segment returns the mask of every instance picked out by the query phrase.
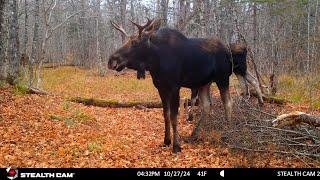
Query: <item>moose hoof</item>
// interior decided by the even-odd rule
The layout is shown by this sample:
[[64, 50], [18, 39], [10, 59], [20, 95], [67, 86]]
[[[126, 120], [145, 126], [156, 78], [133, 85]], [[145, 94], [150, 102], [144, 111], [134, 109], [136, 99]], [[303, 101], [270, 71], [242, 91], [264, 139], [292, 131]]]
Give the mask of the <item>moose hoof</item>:
[[165, 147], [170, 145], [171, 144], [171, 140], [169, 139], [165, 139], [164, 142], [163, 146]]
[[177, 145], [175, 146], [173, 146], [173, 153], [176, 153], [181, 152], [181, 147]]

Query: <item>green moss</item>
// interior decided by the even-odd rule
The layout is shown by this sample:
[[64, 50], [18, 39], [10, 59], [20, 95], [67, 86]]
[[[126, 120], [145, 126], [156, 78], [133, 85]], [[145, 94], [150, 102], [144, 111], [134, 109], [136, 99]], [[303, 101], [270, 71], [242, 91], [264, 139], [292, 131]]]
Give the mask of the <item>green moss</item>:
[[100, 143], [92, 142], [93, 143], [88, 143], [87, 147], [90, 152], [97, 151], [97, 152], [101, 152], [102, 150], [102, 145]]
[[63, 102], [62, 107], [63, 105], [63, 110], [69, 110], [70, 106], [71, 105], [67, 102]]
[[95, 117], [94, 117], [90, 115], [84, 114], [86, 113], [81, 112], [81, 110], [77, 109], [74, 111], [73, 119], [75, 119], [77, 121], [86, 121], [95, 120]]
[[13, 94], [18, 95], [24, 95], [28, 93], [28, 87], [25, 85], [21, 83], [17, 83], [19, 84], [14, 85], [13, 90]]
[[70, 125], [71, 126], [75, 124], [75, 120], [70, 118], [66, 118], [65, 117], [64, 122], [66, 125]]
[[55, 157], [57, 154], [57, 152], [55, 151], [51, 151], [49, 154], [50, 156]]
[[55, 115], [50, 115], [50, 119], [52, 119], [54, 121], [61, 121], [63, 118], [61, 116]]
[[0, 88], [5, 88], [9, 87], [9, 85], [6, 81], [2, 80], [0, 80]]
[[317, 101], [312, 103], [311, 107], [312, 105], [312, 108], [316, 109], [320, 109], [320, 99], [317, 99]]
[[293, 103], [301, 102], [303, 98], [304, 97], [299, 94], [295, 94], [290, 97], [290, 101], [295, 102]]

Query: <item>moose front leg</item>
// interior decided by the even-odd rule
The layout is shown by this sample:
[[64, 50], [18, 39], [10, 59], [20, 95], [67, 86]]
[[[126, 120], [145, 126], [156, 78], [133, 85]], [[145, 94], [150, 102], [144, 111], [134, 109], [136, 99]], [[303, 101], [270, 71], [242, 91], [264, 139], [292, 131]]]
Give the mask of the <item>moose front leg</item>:
[[171, 123], [173, 130], [173, 153], [176, 153], [181, 151], [180, 143], [179, 138], [179, 136], [177, 128], [177, 119], [179, 104], [179, 89], [177, 89], [172, 92], [172, 93], [170, 101], [170, 117]]
[[169, 146], [171, 144], [170, 127], [170, 102], [169, 100], [170, 98], [167, 92], [166, 94], [165, 91], [158, 90], [162, 101], [163, 107], [163, 114], [165, 122], [165, 131], [164, 142], [164, 146]]

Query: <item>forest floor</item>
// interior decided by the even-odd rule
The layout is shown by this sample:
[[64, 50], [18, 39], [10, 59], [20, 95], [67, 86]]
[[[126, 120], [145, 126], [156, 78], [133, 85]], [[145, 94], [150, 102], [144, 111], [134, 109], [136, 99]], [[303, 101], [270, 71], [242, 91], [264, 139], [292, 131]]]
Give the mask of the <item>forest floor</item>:
[[[85, 97], [112, 100], [122, 102], [159, 102], [160, 100], [149, 76], [144, 80], [136, 80], [135, 73], [127, 72], [121, 75], [109, 72], [106, 77], [99, 77], [92, 71], [69, 67], [54, 69], [45, 69], [44, 74], [43, 87], [51, 94], [45, 95], [25, 94], [15, 87], [0, 88], [0, 167], [5, 167], [13, 165], [20, 167], [301, 167], [320, 166], [319, 161], [312, 161], [312, 164], [306, 163], [306, 159], [293, 156], [285, 156], [280, 154], [264, 152], [250, 152], [229, 148], [222, 143], [203, 140], [192, 143], [182, 142], [182, 153], [172, 154], [172, 147], [163, 147], [164, 123], [161, 108], [148, 109], [130, 108], [106, 108], [87, 106], [69, 101], [68, 97]], [[272, 104], [266, 104], [262, 110], [274, 114], [280, 114], [296, 110], [307, 112], [314, 114], [320, 114], [320, 109], [311, 108], [306, 104], [289, 103], [283, 106]], [[184, 115], [180, 115], [178, 129], [182, 140], [189, 136], [195, 124], [186, 122]], [[215, 86], [212, 91], [216, 109], [212, 115], [218, 119], [223, 119], [222, 105]], [[181, 97], [190, 97], [189, 90], [183, 89]], [[235, 110], [235, 117], [245, 116], [241, 111]], [[233, 96], [237, 96], [234, 88], [233, 88]], [[236, 87], [236, 83], [232, 82], [232, 87]], [[251, 103], [256, 104], [256, 98]]]

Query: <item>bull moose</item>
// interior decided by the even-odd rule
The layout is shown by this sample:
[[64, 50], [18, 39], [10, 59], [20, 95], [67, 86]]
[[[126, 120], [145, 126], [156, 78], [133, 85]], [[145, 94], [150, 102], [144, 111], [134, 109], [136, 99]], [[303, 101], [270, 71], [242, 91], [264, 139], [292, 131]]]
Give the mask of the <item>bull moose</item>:
[[178, 31], [167, 27], [160, 28], [161, 20], [159, 19], [149, 20], [144, 26], [131, 21], [139, 30], [132, 35], [128, 35], [124, 29], [114, 22], [111, 22], [114, 27], [127, 37], [127, 39], [123, 46], [117, 50], [109, 57], [108, 68], [113, 70], [120, 71], [126, 68], [133, 69], [138, 72], [138, 77], [144, 76], [145, 71], [149, 71], [154, 85], [158, 91], [162, 102], [165, 125], [164, 145], [168, 146], [171, 144], [170, 123], [173, 130], [173, 154], [181, 151], [177, 126], [177, 117], [179, 105], [179, 91], [181, 87], [193, 89], [198, 89], [201, 107], [203, 112], [202, 117], [196, 125], [191, 137], [198, 137], [199, 126], [204, 118], [208, 116], [210, 112], [210, 97], [209, 88], [212, 81], [217, 84], [224, 107], [227, 121], [231, 119], [232, 104], [229, 89], [229, 77], [232, 72], [232, 68], [231, 55], [227, 47], [220, 41], [214, 38], [205, 39], [201, 38], [188, 38]]

